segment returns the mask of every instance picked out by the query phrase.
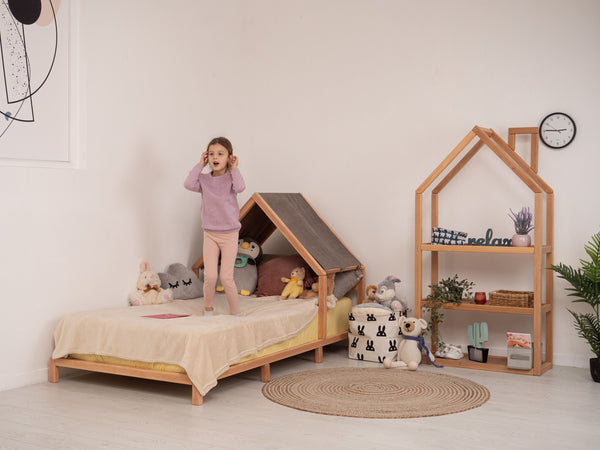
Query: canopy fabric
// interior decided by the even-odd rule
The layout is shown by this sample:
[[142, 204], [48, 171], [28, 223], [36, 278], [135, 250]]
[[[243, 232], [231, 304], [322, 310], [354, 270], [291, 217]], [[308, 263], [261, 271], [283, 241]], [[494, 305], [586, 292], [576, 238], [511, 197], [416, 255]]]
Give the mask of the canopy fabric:
[[[255, 193], [242, 211], [240, 236], [252, 236], [262, 244], [272, 233], [275, 229], [279, 229], [301, 255], [305, 250], [321, 267], [326, 272], [355, 269], [363, 266], [300, 193]], [[312, 270], [319, 271], [314, 266]]]

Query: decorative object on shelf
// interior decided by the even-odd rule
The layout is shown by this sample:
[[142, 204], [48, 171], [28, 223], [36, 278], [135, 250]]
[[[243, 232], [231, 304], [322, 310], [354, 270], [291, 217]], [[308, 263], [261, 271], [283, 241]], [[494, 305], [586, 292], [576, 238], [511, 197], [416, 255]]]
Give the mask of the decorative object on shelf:
[[445, 345], [440, 337], [438, 329], [439, 324], [444, 321], [444, 315], [441, 311], [445, 303], [461, 304], [463, 298], [471, 298], [474, 283], [465, 279], [459, 280], [458, 276], [456, 273], [454, 277], [440, 280], [437, 284], [428, 285], [431, 291], [427, 298], [427, 304], [426, 308], [430, 313], [430, 321], [429, 330], [431, 333], [432, 342], [431, 342], [434, 353], [438, 348], [442, 350]]
[[528, 207], [523, 207], [520, 211], [516, 213], [510, 209], [511, 214], [508, 215], [513, 221], [516, 233], [512, 238], [512, 246], [519, 247], [528, 247], [531, 243], [531, 238], [528, 233], [534, 228], [533, 221], [533, 215]]
[[449, 230], [444, 228], [438, 227], [432, 227], [432, 237], [431, 242], [432, 244], [447, 245], [465, 245], [465, 241], [467, 237], [467, 233], [459, 231]]
[[507, 340], [507, 346], [509, 347], [532, 348], [532, 341], [530, 333], [524, 333], [506, 332]]
[[520, 307], [533, 308], [534, 293], [531, 291], [498, 290], [497, 290], [489, 292], [489, 299], [487, 303], [490, 305], [499, 306]]
[[486, 297], [486, 293], [481, 291], [479, 292], [475, 292], [474, 299], [475, 303], [481, 305], [485, 304], [487, 300]]
[[569, 296], [576, 297], [572, 302], [586, 303], [592, 307], [592, 312], [580, 313], [568, 309], [574, 320], [574, 324], [579, 336], [586, 339], [596, 357], [590, 359], [590, 372], [594, 382], [600, 382], [600, 232], [597, 232], [584, 247], [586, 252], [590, 258], [590, 262], [580, 258], [580, 267], [576, 268], [560, 263], [550, 268], [557, 273], [559, 278], [566, 280], [571, 286], [565, 289], [570, 292]]
[[492, 240], [493, 234], [493, 230], [489, 227], [486, 232], [486, 238], [469, 238], [467, 242], [468, 245], [472, 245], [495, 246], [511, 246], [511, 239], [507, 238], [493, 238]]
[[468, 326], [468, 336], [470, 344], [468, 348], [469, 359], [478, 362], [487, 362], [489, 348], [482, 348], [482, 344], [488, 340], [488, 326], [486, 322], [476, 322], [473, 324]]
[[533, 356], [531, 334], [527, 333], [523, 333], [507, 332], [507, 367], [511, 369], [526, 370], [530, 370], [533, 366]]
[[444, 344], [442, 348], [437, 350], [434, 355], [437, 357], [457, 360], [464, 358], [464, 353], [461, 346], [462, 345]]
[[559, 112], [555, 112], [548, 115], [542, 120], [539, 129], [539, 135], [543, 143], [547, 146], [553, 149], [561, 149], [567, 146], [573, 141], [576, 134], [576, 126], [574, 120], [567, 114]]

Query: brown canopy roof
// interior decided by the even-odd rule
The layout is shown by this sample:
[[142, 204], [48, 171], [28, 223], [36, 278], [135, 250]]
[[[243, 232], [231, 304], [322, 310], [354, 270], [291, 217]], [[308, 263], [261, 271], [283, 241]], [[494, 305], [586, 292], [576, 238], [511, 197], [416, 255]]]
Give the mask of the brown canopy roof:
[[240, 233], [240, 237], [251, 236], [262, 245], [275, 230], [279, 229], [283, 235], [317, 275], [360, 268], [362, 264], [358, 260], [308, 202], [301, 193], [254, 193], [241, 210], [240, 219], [242, 226]]

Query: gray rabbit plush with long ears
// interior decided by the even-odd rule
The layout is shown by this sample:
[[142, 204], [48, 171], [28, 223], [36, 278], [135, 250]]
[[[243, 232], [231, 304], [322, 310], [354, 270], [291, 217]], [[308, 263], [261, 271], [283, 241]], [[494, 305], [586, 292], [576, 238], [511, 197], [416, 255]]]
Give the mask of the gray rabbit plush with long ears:
[[407, 304], [396, 295], [395, 284], [401, 282], [401, 280], [393, 275], [389, 275], [381, 282], [377, 285], [377, 289], [374, 295], [377, 302], [382, 305], [403, 316], [406, 316], [409, 310]]

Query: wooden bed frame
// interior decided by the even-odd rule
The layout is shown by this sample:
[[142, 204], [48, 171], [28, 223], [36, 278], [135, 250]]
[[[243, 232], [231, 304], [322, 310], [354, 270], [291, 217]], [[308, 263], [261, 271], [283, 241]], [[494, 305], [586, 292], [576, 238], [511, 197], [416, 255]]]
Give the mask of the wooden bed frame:
[[[240, 221], [242, 225], [240, 236], [251, 235], [262, 245], [277, 228], [317, 275], [319, 291], [318, 302], [318, 336], [316, 340], [293, 348], [234, 365], [217, 378], [221, 379], [257, 368], [261, 368], [261, 381], [266, 382], [270, 381], [270, 364], [285, 359], [310, 351], [315, 351], [315, 363], [323, 362], [323, 347], [327, 345], [347, 339], [347, 332], [327, 337], [327, 292], [329, 283], [336, 273], [359, 269], [363, 276], [353, 289], [356, 290], [359, 304], [364, 301], [365, 287], [365, 268], [339, 239], [301, 194], [263, 194], [255, 193], [240, 210]], [[61, 367], [183, 384], [192, 386], [192, 405], [199, 405], [203, 404], [203, 397], [186, 374], [150, 369], [145, 369], [106, 363], [66, 358], [49, 359], [49, 382], [55, 383], [59, 382], [59, 368]], [[204, 264], [201, 256], [192, 267], [197, 272]]]
[[[71, 358], [61, 358], [55, 359], [49, 358], [49, 382], [55, 383], [59, 382], [59, 367], [70, 368], [146, 379], [162, 381], [180, 384], [191, 385], [192, 389], [192, 405], [202, 405], [203, 397], [186, 374], [149, 369], [136, 368], [115, 364], [80, 360]], [[235, 365], [217, 378], [221, 379], [257, 368], [261, 368], [261, 381], [266, 382], [270, 381], [270, 364], [274, 362], [289, 358], [310, 351], [315, 350], [315, 362], [320, 364], [323, 360], [323, 347], [330, 344], [347, 339], [347, 332], [309, 343], [290, 349]]]

